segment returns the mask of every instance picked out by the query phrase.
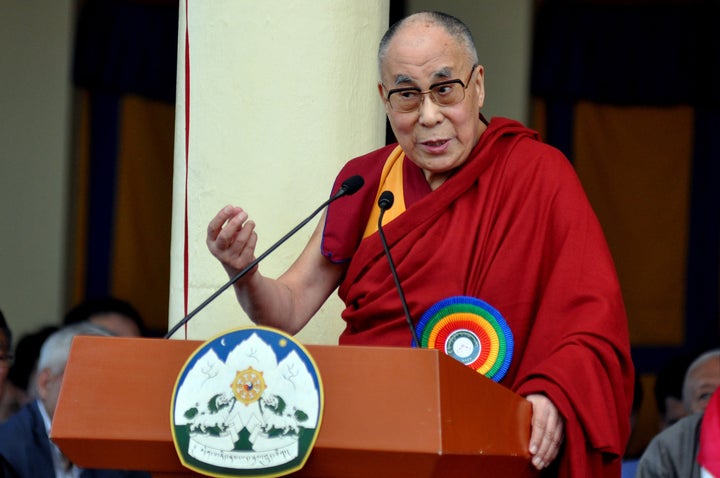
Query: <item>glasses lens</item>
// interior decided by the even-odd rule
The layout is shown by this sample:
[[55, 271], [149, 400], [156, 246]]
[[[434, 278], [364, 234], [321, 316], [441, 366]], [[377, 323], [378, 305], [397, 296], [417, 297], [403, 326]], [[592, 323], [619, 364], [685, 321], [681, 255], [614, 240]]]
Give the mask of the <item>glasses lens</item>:
[[465, 88], [460, 80], [450, 80], [450, 81], [434, 85], [429, 91], [423, 92], [417, 89], [397, 90], [389, 92], [388, 100], [392, 109], [399, 112], [409, 112], [417, 110], [421, 103], [423, 94], [429, 94], [433, 102], [441, 106], [451, 106], [463, 101], [465, 93]]
[[460, 102], [464, 99], [464, 94], [465, 90], [460, 82], [455, 81], [450, 83], [446, 83], [434, 86], [430, 91], [433, 101], [437, 104], [443, 106], [449, 106], [454, 105]]
[[392, 109], [401, 112], [408, 112], [417, 109], [421, 101], [421, 94], [419, 90], [402, 90], [391, 92], [388, 98]]

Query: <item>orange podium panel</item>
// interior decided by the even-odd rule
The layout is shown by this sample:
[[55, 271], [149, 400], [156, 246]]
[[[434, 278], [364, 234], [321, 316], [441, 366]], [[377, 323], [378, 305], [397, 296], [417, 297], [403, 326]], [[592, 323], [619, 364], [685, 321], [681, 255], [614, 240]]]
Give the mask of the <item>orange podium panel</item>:
[[[317, 365], [324, 390], [325, 403], [322, 423], [314, 448], [303, 469], [286, 476], [309, 477], [381, 477], [536, 476], [527, 448], [529, 442], [531, 406], [526, 400], [465, 366], [437, 350], [404, 348], [306, 345], [306, 349]], [[146, 470], [156, 477], [194, 477], [199, 475], [181, 464], [173, 443], [171, 428], [171, 404], [176, 380], [185, 363], [202, 342], [159, 339], [79, 336], [73, 342], [50, 436], [72, 461], [83, 467]]]

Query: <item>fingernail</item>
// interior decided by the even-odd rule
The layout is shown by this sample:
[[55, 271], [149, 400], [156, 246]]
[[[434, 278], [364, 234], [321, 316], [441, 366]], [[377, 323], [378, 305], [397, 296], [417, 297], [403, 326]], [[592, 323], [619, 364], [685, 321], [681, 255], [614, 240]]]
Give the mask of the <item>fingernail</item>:
[[529, 451], [531, 454], [535, 454], [537, 451], [537, 446], [533, 444], [531, 444], [529, 450]]

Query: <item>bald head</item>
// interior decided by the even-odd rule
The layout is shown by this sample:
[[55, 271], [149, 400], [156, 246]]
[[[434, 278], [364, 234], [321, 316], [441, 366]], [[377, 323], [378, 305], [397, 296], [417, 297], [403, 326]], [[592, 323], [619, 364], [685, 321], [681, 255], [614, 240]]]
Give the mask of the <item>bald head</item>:
[[450, 15], [439, 12], [421, 12], [409, 16], [393, 24], [387, 31], [381, 40], [378, 52], [378, 68], [381, 75], [382, 73], [382, 67], [385, 61], [390, 45], [397, 34], [410, 26], [440, 27], [444, 30], [460, 45], [465, 49], [470, 64], [478, 64], [478, 54], [469, 28], [460, 20]]

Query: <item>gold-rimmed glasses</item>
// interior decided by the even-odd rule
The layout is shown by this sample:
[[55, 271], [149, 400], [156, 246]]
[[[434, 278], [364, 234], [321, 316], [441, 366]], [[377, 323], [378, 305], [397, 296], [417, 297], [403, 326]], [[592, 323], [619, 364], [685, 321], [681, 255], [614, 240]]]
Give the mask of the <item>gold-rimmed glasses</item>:
[[459, 79], [453, 79], [440, 82], [431, 85], [428, 90], [423, 91], [419, 88], [415, 87], [408, 87], [389, 90], [386, 98], [389, 103], [392, 110], [397, 112], [404, 113], [415, 111], [419, 108], [423, 100], [424, 95], [428, 95], [434, 103], [440, 106], [452, 106], [463, 101], [465, 97], [465, 91], [469, 85], [473, 74], [478, 65], [476, 64], [472, 68], [466, 83]]

